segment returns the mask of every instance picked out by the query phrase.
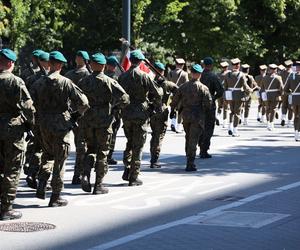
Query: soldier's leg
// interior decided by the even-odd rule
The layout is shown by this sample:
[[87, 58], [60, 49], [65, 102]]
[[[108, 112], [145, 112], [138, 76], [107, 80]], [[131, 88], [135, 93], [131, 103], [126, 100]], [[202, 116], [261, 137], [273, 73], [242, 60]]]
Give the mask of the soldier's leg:
[[227, 123], [227, 116], [229, 104], [228, 103], [224, 98], [223, 101], [223, 127], [224, 129]]
[[293, 108], [292, 106], [294, 113], [294, 124], [295, 136], [295, 140], [298, 141], [300, 140], [299, 131], [300, 133], [300, 105], [293, 105]]
[[246, 101], [245, 104], [244, 120], [244, 125], [248, 125], [248, 121], [249, 113], [251, 105], [252, 100], [250, 96], [249, 100]]
[[293, 116], [293, 112], [292, 107], [289, 103], [288, 106], [288, 121], [287, 126], [290, 127], [292, 123]]
[[25, 156], [25, 163], [23, 169], [24, 169], [24, 173], [25, 175], [29, 175], [29, 171], [31, 158], [32, 158], [34, 154], [34, 150], [35, 146], [34, 147], [34, 142], [35, 141], [31, 140], [27, 143], [26, 147]]
[[182, 133], [183, 132], [182, 117], [181, 113], [178, 112], [177, 126], [176, 130], [178, 131], [176, 132]]
[[76, 157], [74, 170], [74, 174], [72, 180], [72, 184], [75, 185], [79, 184], [81, 183], [80, 176], [82, 175], [83, 171], [83, 165], [86, 149], [86, 144], [84, 138], [84, 129], [80, 126], [74, 129], [73, 128], [75, 146], [76, 148]]
[[124, 171], [122, 177], [123, 180], [129, 181], [129, 174], [130, 166], [132, 159], [132, 148], [134, 133], [133, 129], [135, 125], [130, 121], [123, 120], [123, 127], [125, 135], [127, 140], [126, 147], [123, 153], [123, 157]]
[[113, 132], [110, 138], [109, 151], [107, 158], [108, 158], [108, 164], [113, 165], [117, 164], [117, 161], [113, 159], [112, 155], [113, 155], [114, 150], [116, 141], [117, 133], [120, 127], [121, 123], [121, 119], [119, 118], [115, 118], [115, 120], [112, 125], [112, 130]]
[[281, 113], [282, 113], [281, 120], [281, 126], [284, 126], [286, 122], [286, 117], [288, 109], [288, 95], [283, 95], [282, 98]]
[[213, 108], [206, 114], [205, 121], [205, 128], [204, 126], [205, 133], [203, 133], [199, 134], [199, 138], [203, 139], [202, 140], [200, 144], [200, 157], [203, 158], [211, 158], [211, 155], [207, 153], [210, 147], [210, 144], [211, 138], [213, 135], [215, 124], [215, 108]]
[[16, 193], [19, 181], [20, 172], [23, 164], [24, 164], [24, 148], [20, 147], [16, 147], [13, 143], [21, 145], [20, 144], [24, 143], [22, 139], [18, 140], [13, 140], [2, 141], [1, 144], [2, 144], [0, 148], [2, 157], [1, 155], [0, 165], [1, 163], [0, 171], [1, 175], [0, 179], [1, 179], [0, 183], [1, 185], [0, 189], [1, 193], [1, 214], [0, 219], [2, 220], [19, 219], [22, 215], [20, 212], [14, 211], [12, 207], [14, 201], [16, 197]]
[[234, 116], [233, 127], [233, 131], [232, 135], [234, 136], [238, 136], [238, 132], [237, 128], [240, 121], [240, 116], [241, 112], [242, 102], [240, 101], [235, 101], [234, 110]]
[[235, 101], [229, 101], [230, 112], [229, 119], [228, 134], [231, 135], [232, 135], [233, 131], [234, 114], [235, 110]]

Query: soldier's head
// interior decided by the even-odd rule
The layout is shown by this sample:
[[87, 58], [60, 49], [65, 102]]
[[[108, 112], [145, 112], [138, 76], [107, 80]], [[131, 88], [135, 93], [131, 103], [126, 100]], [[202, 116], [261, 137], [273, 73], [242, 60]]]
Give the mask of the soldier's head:
[[269, 74], [272, 75], [277, 73], [277, 68], [279, 67], [275, 64], [269, 64]]
[[166, 66], [162, 63], [158, 61], [157, 60], [154, 64], [154, 66], [158, 72], [162, 75], [164, 75], [165, 67]]
[[240, 69], [240, 62], [241, 62], [239, 58], [233, 58], [235, 59], [231, 59], [232, 69], [234, 71], [239, 71]]
[[42, 49], [36, 49], [38, 50], [34, 50], [32, 53], [32, 55], [31, 60], [34, 66], [37, 66], [37, 62], [40, 54], [45, 51], [41, 50]]
[[213, 69], [213, 65], [214, 61], [213, 58], [209, 57], [205, 57], [203, 60], [203, 64], [205, 69], [211, 71]]
[[202, 71], [203, 73], [203, 68], [198, 64], [194, 64], [191, 69], [191, 71], [192, 79], [197, 80], [199, 80], [201, 77]]
[[250, 65], [246, 64], [243, 64], [242, 66], [241, 64], [242, 70], [243, 73], [248, 74], [249, 73]]
[[221, 68], [222, 72], [223, 72], [227, 71], [229, 66], [228, 62], [224, 61], [220, 63]]
[[49, 55], [49, 61], [50, 71], [52, 72], [59, 71], [59, 73], [62, 69], [64, 64], [67, 63], [67, 60], [61, 52], [57, 51], [51, 51]]
[[116, 70], [116, 68], [119, 62], [117, 58], [115, 57], [117, 56], [110, 56], [106, 58], [107, 62], [106, 66], [107, 70], [111, 72], [115, 72]]
[[287, 71], [288, 71], [292, 70], [293, 62], [292, 60], [288, 60], [284, 61], [284, 64]]
[[43, 51], [42, 54], [41, 52], [38, 58], [40, 64], [47, 72], [50, 68], [49, 61], [49, 58], [50, 54], [46, 52]]
[[5, 70], [11, 72], [12, 72], [14, 68], [15, 62], [17, 60], [17, 56], [16, 56], [15, 52], [9, 49], [5, 48], [5, 49], [0, 50], [0, 70]]
[[175, 59], [176, 69], [183, 69], [185, 62], [186, 61], [182, 58], [177, 58]]
[[145, 57], [141, 51], [142, 50], [137, 50], [139, 49], [135, 50], [134, 50], [130, 52], [130, 61], [132, 65], [136, 66], [140, 64], [145, 58]]
[[105, 68], [105, 66], [107, 62], [105, 56], [101, 53], [96, 53], [91, 56], [91, 67], [94, 72], [103, 72]]
[[75, 59], [75, 62], [78, 68], [80, 68], [84, 66], [85, 66], [85, 62], [90, 60], [90, 59], [89, 55], [87, 51], [80, 50], [78, 51], [77, 51]]
[[267, 66], [265, 65], [261, 65], [259, 66], [260, 72], [260, 73], [262, 76], [266, 75]]

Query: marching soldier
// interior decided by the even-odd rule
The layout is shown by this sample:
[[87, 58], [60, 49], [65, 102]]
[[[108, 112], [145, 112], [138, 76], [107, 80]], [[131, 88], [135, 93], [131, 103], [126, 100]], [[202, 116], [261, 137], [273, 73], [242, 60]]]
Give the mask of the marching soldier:
[[265, 96], [265, 97], [261, 96], [265, 103], [267, 119], [268, 124], [267, 125], [267, 129], [271, 131], [272, 130], [274, 129], [274, 119], [275, 117], [276, 109], [281, 98], [282, 93], [283, 91], [283, 87], [282, 78], [277, 73], [277, 65], [275, 64], [270, 64], [269, 67], [269, 74], [265, 76], [262, 80], [262, 89], [263, 93], [261, 94]]
[[30, 64], [25, 70], [22, 71], [20, 76], [25, 82], [27, 78], [32, 75], [35, 75], [40, 69], [37, 63], [38, 58], [41, 52], [43, 52], [43, 50], [37, 49], [39, 50], [34, 50], [32, 53], [31, 61], [32, 65], [32, 68]]
[[[42, 165], [39, 173], [38, 180], [39, 180], [36, 194], [36, 198], [45, 199], [46, 185], [49, 178], [52, 172], [51, 188], [52, 186], [52, 193], [48, 207], [66, 206], [68, 202], [60, 196], [63, 187], [64, 165], [70, 151], [70, 133], [76, 124], [79, 117], [83, 115], [88, 108], [88, 101], [86, 97], [76, 85], [69, 79], [60, 74], [63, 64], [67, 62], [63, 54], [58, 51], [52, 51], [49, 56], [50, 70], [49, 74], [35, 82], [31, 89], [31, 93], [39, 116], [43, 150], [42, 159]], [[71, 111], [70, 105], [77, 108]]]
[[[178, 87], [189, 80], [188, 77], [188, 73], [185, 71], [183, 69], [185, 62], [185, 60], [181, 58], [175, 58], [176, 68], [173, 70], [169, 72], [167, 79], [170, 81], [174, 82]], [[173, 118], [171, 122], [171, 130], [174, 132], [179, 133], [177, 132], [182, 132], [182, 121], [181, 116], [182, 115], [178, 114], [177, 121], [177, 126], [176, 123], [176, 117]]]
[[129, 102], [129, 97], [118, 83], [118, 82], [104, 74], [106, 62], [105, 56], [99, 52], [91, 56], [91, 65], [93, 72], [91, 75], [84, 78], [80, 81], [78, 85], [86, 95], [88, 97], [90, 108], [82, 119], [84, 139], [87, 144], [87, 150], [85, 154], [83, 175], [81, 179], [81, 186], [84, 192], [91, 192], [90, 176], [92, 167], [94, 166], [96, 176], [93, 194], [104, 194], [108, 192], [107, 188], [103, 186], [103, 179], [108, 170], [107, 157], [109, 150], [110, 138], [113, 132], [112, 129], [112, 125], [114, 121], [114, 111], [125, 107]]
[[155, 109], [161, 108], [161, 101], [162, 91], [149, 76], [140, 70], [139, 65], [145, 58], [140, 50], [133, 50], [130, 54], [131, 68], [127, 71], [119, 76], [119, 82], [128, 94], [130, 98], [130, 104], [123, 110], [122, 115], [125, 135], [127, 139], [126, 148], [123, 155], [123, 160], [125, 167], [122, 179], [129, 181], [129, 186], [133, 186], [142, 185], [143, 183], [138, 177], [140, 170], [143, 146], [146, 140], [148, 123], [151, 112], [149, 105], [151, 101]]
[[[152, 132], [151, 136], [150, 145], [150, 149], [151, 157], [150, 164], [151, 162], [150, 168], [159, 168], [162, 166], [158, 162], [159, 157], [161, 149], [162, 142], [164, 138], [167, 129], [169, 112], [167, 105], [168, 105], [169, 98], [172, 93], [174, 97], [178, 87], [176, 84], [163, 78], [158, 75], [156, 75], [155, 79], [154, 79], [163, 90], [162, 103], [162, 109], [157, 112], [150, 117], [150, 124]], [[154, 66], [158, 70], [161, 75], [164, 75], [165, 65], [159, 62], [155, 62]]]
[[247, 80], [244, 73], [240, 71], [240, 59], [236, 58], [231, 60], [232, 66], [232, 71], [227, 74], [225, 78], [224, 84], [226, 99], [229, 103], [231, 112], [230, 115], [230, 123], [228, 129], [228, 134], [234, 136], [239, 136], [237, 128], [240, 120], [241, 109], [242, 103], [242, 98], [245, 93], [247, 95], [253, 91], [247, 84]]
[[[287, 126], [289, 127], [291, 125], [293, 116], [293, 110], [291, 109], [291, 105], [289, 105], [288, 100], [288, 95], [284, 92], [281, 98], [282, 99], [281, 108], [282, 117], [281, 118], [281, 126], [285, 126], [286, 122], [286, 117], [288, 114], [288, 119]], [[280, 76], [282, 77], [283, 85], [283, 89], [287, 83], [289, 79], [293, 74], [292, 66], [293, 64], [292, 60], [287, 60], [283, 63], [286, 65], [286, 70], [282, 71], [280, 74]]]
[[260, 72], [260, 74], [255, 77], [255, 82], [256, 82], [259, 89], [259, 91], [257, 91], [258, 102], [258, 106], [257, 121], [260, 122], [264, 122], [266, 118], [266, 111], [264, 103], [262, 100], [261, 96], [262, 80], [265, 76], [266, 74], [267, 66], [265, 65], [261, 65], [259, 66]]
[[284, 87], [284, 92], [290, 96], [290, 103], [292, 107], [294, 114], [294, 123], [295, 137], [295, 141], [299, 141], [300, 139], [299, 135], [300, 129], [300, 61], [295, 61], [296, 67], [296, 73], [293, 73], [292, 77], [289, 77], [287, 83]]
[[[72, 180], [72, 185], [76, 185], [81, 183], [80, 177], [82, 173], [83, 169], [83, 163], [84, 157], [86, 150], [86, 144], [83, 137], [83, 132], [81, 127], [81, 122], [79, 119], [79, 126], [73, 128], [74, 138], [76, 150], [76, 157], [74, 170], [74, 174]], [[75, 60], [76, 66], [76, 68], [69, 71], [65, 74], [65, 77], [69, 78], [74, 84], [78, 86], [79, 81], [90, 74], [89, 70], [87, 68], [86, 63], [89, 59], [90, 61], [89, 55], [87, 51], [79, 50], [76, 54]]]
[[170, 118], [173, 118], [175, 115], [175, 111], [178, 107], [178, 104], [181, 102], [182, 113], [184, 130], [186, 134], [185, 137], [185, 149], [187, 160], [185, 171], [196, 171], [197, 168], [194, 162], [196, 154], [197, 146], [201, 134], [204, 133], [205, 123], [205, 116], [211, 109], [212, 99], [209, 90], [205, 85], [200, 82], [201, 74], [203, 70], [201, 66], [197, 64], [193, 65], [191, 70], [192, 78], [191, 80], [181, 85], [177, 91], [172, 101], [171, 106]]
[[210, 158], [212, 157], [208, 152], [210, 145], [210, 141], [214, 131], [215, 123], [216, 106], [215, 101], [222, 97], [224, 92], [224, 89], [220, 80], [216, 74], [212, 72], [213, 66], [213, 60], [210, 56], [203, 59], [204, 69], [201, 75], [200, 82], [206, 86], [209, 90], [210, 94], [212, 98], [212, 103], [210, 107], [210, 111], [206, 115], [205, 120], [205, 124], [204, 129], [205, 133], [200, 134], [199, 140], [200, 154], [200, 158]]
[[16, 59], [17, 59], [16, 55], [11, 49], [2, 49], [0, 52], [0, 197], [1, 201], [0, 216], [0, 220], [9, 220], [21, 218], [21, 212], [13, 210], [12, 206], [16, 196], [16, 192], [19, 181], [20, 170], [21, 170], [23, 164], [25, 147], [24, 132], [32, 126], [34, 119], [34, 109], [32, 100], [23, 80], [12, 73]]

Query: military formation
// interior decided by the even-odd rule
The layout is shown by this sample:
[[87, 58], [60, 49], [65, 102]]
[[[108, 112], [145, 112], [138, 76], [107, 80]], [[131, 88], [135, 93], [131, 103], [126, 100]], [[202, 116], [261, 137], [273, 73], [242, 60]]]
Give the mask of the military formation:
[[[68, 61], [60, 51], [47, 52], [40, 50], [32, 51], [31, 66], [22, 71], [19, 78], [12, 73], [17, 59], [15, 52], [6, 48], [0, 51], [0, 174], [1, 220], [21, 219], [22, 213], [13, 209], [13, 203], [16, 196], [20, 173], [23, 167], [28, 186], [36, 190], [36, 198], [46, 199], [46, 190], [52, 191], [48, 206], [53, 207], [67, 206], [68, 201], [60, 196], [64, 186], [64, 166], [70, 151], [72, 132], [76, 149], [76, 156], [72, 185], [80, 185], [83, 191], [95, 195], [108, 193], [109, 189], [102, 184], [110, 166], [118, 163], [113, 157], [118, 131], [122, 125], [127, 141], [123, 154], [124, 171], [121, 178], [131, 186], [138, 186], [144, 183], [139, 177], [143, 150], [149, 127], [151, 128], [150, 153], [150, 168], [162, 168], [159, 159], [162, 145], [168, 126], [168, 120], [171, 119], [171, 131], [178, 133], [185, 132], [186, 172], [198, 170], [195, 162], [198, 146], [200, 150], [199, 158], [211, 158], [209, 151], [215, 125], [221, 125], [228, 128], [228, 134], [234, 137], [239, 136], [238, 126], [248, 125], [249, 112], [253, 97], [258, 100], [257, 121], [266, 124], [267, 130], [274, 130], [274, 121], [281, 109], [281, 126], [295, 126], [295, 140], [299, 142], [300, 120], [300, 61], [285, 60], [285, 67], [273, 64], [259, 66], [260, 74], [254, 77], [249, 74], [250, 65], [241, 63], [240, 59], [223, 60], [220, 64], [220, 73], [214, 73], [214, 60], [210, 57], [204, 58], [201, 64], [192, 64], [187, 73], [184, 59], [176, 57], [174, 69], [169, 71], [163, 63], [156, 61], [152, 66], [139, 49], [130, 52], [130, 68], [125, 72], [116, 56], [112, 55], [107, 57], [100, 53], [90, 55], [84, 50], [77, 51], [75, 58], [76, 67], [62, 75], [63, 67]], [[145, 61], [155, 74], [145, 73], [142, 66]], [[95, 172], [95, 183], [91, 183], [91, 174]]]

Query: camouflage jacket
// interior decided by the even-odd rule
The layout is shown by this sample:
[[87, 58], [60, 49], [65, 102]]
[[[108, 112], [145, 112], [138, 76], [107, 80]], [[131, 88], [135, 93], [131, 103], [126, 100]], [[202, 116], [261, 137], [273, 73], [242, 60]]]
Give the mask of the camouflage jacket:
[[106, 75], [115, 80], [118, 81], [118, 77], [116, 73], [117, 72], [109, 71], [105, 71], [105, 75]]
[[0, 139], [2, 140], [13, 139], [15, 146], [21, 150], [25, 149], [24, 141], [22, 141], [23, 136], [26, 129], [25, 126], [31, 126], [34, 122], [34, 114], [35, 110], [33, 106], [33, 102], [27, 89], [22, 79], [7, 71], [2, 71], [0, 74]]
[[206, 113], [210, 110], [212, 103], [212, 98], [208, 88], [198, 80], [193, 79], [181, 85], [177, 91], [175, 96], [174, 96], [170, 107], [174, 110], [178, 105], [181, 101], [181, 109], [182, 109], [181, 113], [184, 121], [193, 122], [203, 122], [205, 118]]
[[146, 73], [140, 70], [139, 66], [133, 66], [129, 70], [120, 75], [119, 80], [120, 85], [124, 88], [130, 99], [130, 104], [124, 109], [122, 114], [122, 118], [126, 120], [147, 120], [151, 113], [149, 104], [151, 104], [156, 108], [161, 108], [161, 98], [163, 94], [162, 89], [157, 86], [156, 82], [149, 77]]
[[40, 69], [37, 65], [35, 68], [32, 68], [31, 66], [31, 69], [29, 68], [30, 66], [28, 66], [28, 67], [24, 69], [21, 73], [20, 77], [25, 81], [26, 81], [26, 79], [32, 75], [34, 75], [41, 70]]
[[44, 76], [34, 83], [30, 91], [39, 116], [41, 128], [57, 133], [62, 132], [62, 133], [66, 132], [70, 130], [74, 127], [74, 122], [71, 118], [70, 113], [71, 112], [70, 105], [74, 105], [77, 109], [76, 110], [82, 115], [89, 107], [87, 98], [77, 86], [69, 79], [63, 76], [58, 72], [50, 72], [49, 76]]
[[129, 97], [126, 93], [124, 89], [119, 85], [117, 81], [107, 76], [102, 72], [93, 72], [92, 74], [82, 79], [78, 84], [87, 97], [89, 101], [90, 109], [86, 113], [81, 122], [83, 127], [104, 128], [109, 128], [114, 120], [114, 111], [124, 108], [129, 102]]
[[189, 74], [182, 69], [175, 69], [170, 71], [167, 78], [168, 78], [168, 80], [173, 82], [177, 85], [179, 86], [188, 81], [189, 80], [188, 75]]
[[40, 69], [37, 73], [36, 71], [36, 74], [31, 75], [28, 77], [27, 78], [25, 81], [26, 86], [29, 91], [30, 89], [36, 80], [37, 81], [40, 77], [44, 76], [44, 74]]
[[74, 69], [67, 72], [64, 76], [68, 78], [73, 81], [73, 83], [77, 85], [78, 86], [79, 81], [83, 78], [91, 74], [89, 72], [86, 67], [85, 65], [84, 67], [82, 67], [78, 69]]

